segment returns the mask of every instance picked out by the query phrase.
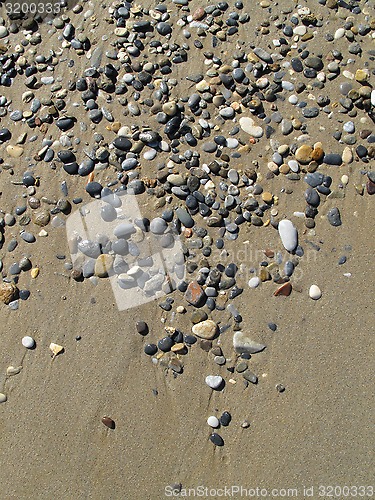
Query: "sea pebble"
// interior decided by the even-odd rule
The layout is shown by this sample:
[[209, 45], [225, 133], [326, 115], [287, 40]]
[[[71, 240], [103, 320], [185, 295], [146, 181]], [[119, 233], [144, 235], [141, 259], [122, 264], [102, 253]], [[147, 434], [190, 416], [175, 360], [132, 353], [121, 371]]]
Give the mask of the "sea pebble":
[[285, 249], [289, 252], [293, 252], [296, 248], [298, 244], [298, 234], [296, 229], [291, 221], [286, 219], [284, 219], [279, 222], [278, 227], [278, 231], [283, 245]]
[[316, 300], [320, 299], [322, 295], [322, 293], [320, 289], [317, 285], [311, 285], [309, 291], [309, 296], [311, 299]]
[[196, 324], [192, 327], [192, 333], [197, 336], [204, 339], [214, 339], [218, 332], [218, 328], [217, 324], [213, 321], [208, 319], [209, 320], [202, 321]]
[[211, 416], [207, 418], [207, 423], [210, 427], [215, 428], [219, 427], [220, 423], [218, 418], [215, 416]]
[[253, 119], [249, 117], [241, 117], [239, 121], [239, 123], [243, 131], [247, 133], [255, 138], [259, 138], [263, 136], [263, 131], [262, 127], [255, 125], [255, 123]]
[[222, 437], [216, 433], [212, 433], [210, 436], [210, 441], [216, 446], [220, 446], [218, 447], [224, 446], [224, 441]]
[[335, 227], [340, 226], [342, 223], [339, 209], [337, 207], [333, 207], [335, 208], [330, 209], [327, 214], [327, 218], [330, 224]]
[[7, 400], [7, 396], [5, 394], [1, 393], [0, 394], [0, 404], [6, 402]]
[[241, 331], [236, 331], [233, 336], [233, 346], [236, 352], [241, 354], [243, 353], [252, 354], [257, 353], [263, 351], [266, 347], [266, 345], [259, 343], [255, 342], [248, 336]]
[[27, 348], [30, 349], [34, 348], [35, 346], [35, 341], [32, 337], [28, 336], [24, 336], [22, 339], [22, 345]]
[[223, 378], [220, 376], [210, 375], [205, 378], [205, 380], [206, 384], [211, 388], [215, 390], [218, 389], [219, 389], [223, 382]]

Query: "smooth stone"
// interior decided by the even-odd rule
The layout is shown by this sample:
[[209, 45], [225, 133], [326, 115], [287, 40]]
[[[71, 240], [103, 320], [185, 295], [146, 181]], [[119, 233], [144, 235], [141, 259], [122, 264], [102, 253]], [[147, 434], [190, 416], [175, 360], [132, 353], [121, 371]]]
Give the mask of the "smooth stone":
[[[215, 446], [219, 446], [220, 447], [224, 446], [224, 441], [222, 437], [216, 433], [212, 433], [210, 436], [210, 440]], [[178, 0], [174, 0], [172, 1], [176, 1]]]
[[258, 287], [260, 283], [260, 278], [258, 277], [254, 277], [250, 279], [248, 283], [249, 287], [254, 289]]
[[150, 230], [153, 234], [157, 234], [159, 235], [164, 233], [168, 226], [167, 225], [166, 221], [160, 217], [155, 217], [150, 223]]
[[220, 423], [218, 418], [215, 416], [211, 416], [207, 418], [207, 423], [210, 427], [215, 428], [219, 427]]
[[114, 258], [112, 255], [106, 254], [102, 254], [97, 257], [95, 264], [95, 269], [94, 271], [96, 276], [103, 278], [108, 277], [112, 269]]
[[212, 389], [214, 389], [214, 390], [219, 388], [223, 382], [223, 378], [220, 376], [208, 375], [205, 379], [206, 384]]
[[206, 320], [193, 325], [192, 329], [192, 333], [200, 338], [206, 339], [209, 340], [214, 339], [218, 332], [218, 327], [216, 323], [214, 321], [210, 320]]
[[339, 210], [337, 207], [333, 207], [335, 208], [330, 209], [328, 213], [327, 214], [327, 218], [329, 222], [332, 226], [337, 227], [341, 225], [342, 223]]
[[[0, 404], [6, 402], [7, 400], [7, 396], [5, 394], [1, 393], [0, 394]], [[0, 37], [1, 39], [1, 35], [0, 33]]]
[[305, 191], [305, 193], [304, 194], [306, 202], [310, 205], [314, 207], [315, 207], [319, 206], [320, 202], [320, 197], [316, 190], [310, 187]]
[[113, 234], [118, 238], [126, 239], [136, 232], [136, 230], [133, 224], [124, 222], [120, 224], [114, 229]]
[[11, 145], [9, 145], [6, 147], [6, 151], [9, 156], [13, 158], [18, 158], [22, 156], [24, 151], [24, 148], [20, 146], [16, 145], [15, 146]]
[[192, 228], [195, 224], [194, 220], [192, 218], [188, 212], [183, 208], [177, 208], [175, 212], [178, 218], [183, 225], [188, 228]]
[[329, 154], [325, 154], [323, 158], [323, 162], [328, 165], [332, 165], [339, 166], [342, 164], [342, 157], [340, 154], [332, 153], [327, 153]]
[[309, 291], [309, 296], [311, 299], [316, 300], [320, 299], [322, 295], [322, 293], [320, 289], [317, 285], [311, 285]]
[[27, 348], [30, 349], [34, 348], [35, 346], [35, 341], [32, 337], [28, 336], [24, 336], [22, 339], [22, 345]]
[[185, 294], [185, 300], [192, 305], [196, 307], [200, 307], [205, 301], [206, 297], [205, 293], [203, 289], [196, 281], [192, 281], [188, 286], [186, 291]]
[[255, 123], [253, 119], [249, 117], [241, 117], [239, 121], [240, 126], [242, 130], [255, 138], [259, 138], [263, 136], [263, 129], [259, 126], [255, 125]]
[[310, 186], [314, 188], [322, 184], [324, 179], [324, 175], [322, 173], [318, 172], [313, 172], [315, 173], [308, 173], [304, 178], [305, 182]]
[[240, 354], [246, 353], [249, 354], [254, 354], [263, 351], [266, 347], [266, 345], [259, 343], [255, 342], [249, 337], [241, 331], [236, 331], [233, 336], [233, 346], [236, 352]]
[[313, 148], [309, 146], [304, 144], [297, 149], [295, 153], [295, 158], [301, 163], [306, 164], [312, 161], [313, 152]]
[[278, 226], [278, 230], [282, 243], [284, 247], [288, 252], [292, 252], [296, 249], [298, 242], [298, 233], [296, 229], [291, 221], [286, 219], [284, 219], [279, 222]]

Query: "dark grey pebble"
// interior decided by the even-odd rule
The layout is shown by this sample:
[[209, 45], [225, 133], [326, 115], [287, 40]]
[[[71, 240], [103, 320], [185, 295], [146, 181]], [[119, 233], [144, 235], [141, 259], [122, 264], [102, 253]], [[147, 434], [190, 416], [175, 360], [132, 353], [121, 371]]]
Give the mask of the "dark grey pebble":
[[85, 189], [88, 194], [93, 197], [100, 195], [101, 192], [103, 188], [101, 184], [95, 181], [93, 181], [88, 183], [87, 184], [85, 188]]
[[158, 347], [161, 351], [166, 352], [170, 351], [172, 346], [174, 345], [174, 342], [172, 338], [167, 336], [158, 341]]
[[17, 247], [18, 243], [16, 239], [13, 239], [9, 241], [7, 249], [8, 252], [11, 252]]
[[192, 228], [193, 227], [195, 223], [194, 221], [188, 212], [183, 208], [177, 208], [175, 212], [177, 217], [184, 226], [188, 228]]
[[341, 256], [339, 259], [338, 264], [341, 265], [345, 264], [347, 260], [347, 257], [345, 256]]
[[320, 206], [319, 205], [320, 201], [320, 197], [316, 190], [312, 188], [308, 188], [305, 192], [305, 199], [308, 204], [314, 207]]
[[305, 182], [310, 186], [314, 188], [322, 184], [324, 179], [324, 175], [322, 173], [318, 172], [313, 172], [315, 173], [308, 173], [304, 178]]
[[34, 235], [32, 233], [28, 232], [22, 232], [21, 235], [22, 239], [26, 242], [28, 243], [32, 243], [36, 241], [36, 239]]
[[8, 128], [4, 128], [0, 129], [0, 141], [3, 142], [8, 141], [11, 137], [11, 133]]
[[231, 421], [232, 418], [230, 413], [226, 411], [225, 410], [219, 419], [221, 425], [224, 426], [228, 426]]
[[342, 163], [342, 157], [340, 154], [334, 153], [329, 153], [324, 155], [323, 160], [324, 163], [329, 165], [333, 165], [340, 166]]
[[115, 147], [121, 151], [127, 151], [131, 148], [132, 144], [128, 138], [121, 136], [118, 137], [116, 137], [112, 143]]
[[268, 326], [271, 331], [275, 332], [277, 329], [277, 325], [274, 323], [270, 322], [269, 324], [268, 322]]
[[79, 173], [78, 172], [79, 167], [77, 163], [77, 162], [74, 161], [70, 163], [65, 163], [63, 164], [63, 168], [67, 173], [71, 175], [75, 175]]
[[305, 118], [314, 118], [318, 116], [319, 114], [319, 109], [315, 107], [307, 108], [308, 107], [304, 108], [303, 107], [302, 114]]
[[339, 210], [337, 207], [333, 207], [335, 208], [330, 209], [328, 213], [327, 214], [327, 218], [329, 222], [331, 225], [336, 227], [341, 225], [342, 223]]
[[30, 295], [30, 291], [28, 290], [20, 290], [19, 293], [19, 298], [22, 300], [26, 300], [28, 299]]
[[210, 441], [216, 446], [220, 446], [218, 447], [224, 446], [224, 441], [222, 437], [218, 434], [216, 433], [212, 433], [210, 436]]
[[150, 356], [156, 354], [156, 353], [158, 350], [157, 346], [154, 344], [147, 344], [144, 346], [144, 350], [145, 354], [150, 355]]
[[143, 321], [137, 321], [136, 324], [136, 329], [139, 334], [143, 335], [147, 335], [149, 330], [148, 327], [147, 323]]
[[68, 117], [64, 117], [59, 119], [55, 122], [57, 127], [62, 131], [64, 131], [64, 132], [68, 130], [74, 126], [74, 118]]

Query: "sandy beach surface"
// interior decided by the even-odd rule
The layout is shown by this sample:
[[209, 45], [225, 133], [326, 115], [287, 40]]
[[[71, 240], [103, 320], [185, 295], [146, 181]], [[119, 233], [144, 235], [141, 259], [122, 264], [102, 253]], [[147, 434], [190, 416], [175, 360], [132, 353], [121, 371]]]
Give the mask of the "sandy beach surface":
[[[8, 266], [27, 256], [40, 273], [33, 279], [30, 270], [19, 272], [18, 290], [31, 290], [28, 300], [19, 300], [17, 310], [0, 303], [0, 390], [7, 398], [0, 406], [0, 499], [163, 499], [173, 494], [181, 496], [190, 488], [190, 498], [207, 488], [201, 498], [218, 498], [229, 489], [231, 498], [341, 498], [371, 498], [374, 485], [374, 308], [373, 304], [374, 202], [366, 173], [373, 168], [373, 146], [358, 136], [362, 129], [374, 130], [369, 111], [358, 108], [355, 116], [340, 115], [332, 104], [342, 98], [339, 89], [343, 70], [369, 69], [368, 87], [374, 85], [374, 2], [353, 2], [365, 11], [355, 15], [342, 7], [333, 9], [314, 1], [253, 4], [245, 1], [241, 13], [250, 13], [251, 23], [240, 24], [238, 32], [212, 49], [211, 36], [199, 37], [193, 27], [191, 39], [185, 38], [176, 22], [184, 14], [176, 4], [166, 1], [174, 31], [168, 42], [191, 45], [187, 63], [175, 64], [169, 78], [177, 78], [168, 100], [177, 100], [195, 92], [195, 84], [185, 79], [187, 75], [207, 72], [203, 52], [212, 51], [228, 65], [240, 39], [246, 52], [255, 46], [274, 53], [273, 39], [284, 36], [271, 18], [268, 35], [259, 32], [262, 21], [276, 15], [286, 24], [299, 7], [307, 7], [322, 21], [323, 27], [306, 26], [314, 36], [305, 43], [311, 54], [322, 54], [326, 69], [326, 55], [335, 48], [343, 53], [341, 62], [353, 57], [354, 62], [342, 67], [339, 76], [311, 93], [329, 95], [334, 116], [322, 111], [303, 130], [295, 129], [287, 135], [281, 133], [279, 124], [272, 123], [278, 143], [291, 146], [305, 132], [308, 144], [322, 143], [325, 153], [342, 153], [346, 145], [331, 135], [350, 119], [356, 124], [353, 161], [336, 166], [320, 162], [317, 171], [332, 177], [331, 190], [345, 194], [336, 198], [323, 196], [315, 220], [315, 227], [306, 227], [304, 218], [292, 214], [305, 211], [306, 165], [300, 166], [300, 181], [281, 173], [272, 176], [267, 165], [274, 153], [266, 136], [249, 143], [249, 136], [242, 129], [237, 136], [252, 147], [228, 165], [242, 172], [257, 159], [258, 184], [273, 195], [272, 208], [277, 209], [277, 220], [292, 219], [304, 254], [290, 279], [294, 291], [288, 296], [273, 296], [281, 282], [266, 281], [254, 290], [247, 283], [259, 270], [267, 248], [282, 253], [284, 261], [294, 257], [283, 248], [277, 229], [270, 223], [259, 226], [243, 224], [236, 241], [225, 241], [227, 256], [221, 263], [243, 264], [235, 282], [244, 292], [232, 301], [242, 316], [241, 330], [267, 347], [248, 361], [250, 370], [258, 376], [258, 384], [247, 383], [236, 369], [240, 355], [233, 350], [234, 320], [226, 308], [228, 296], [222, 294], [224, 310], [205, 311], [210, 319], [229, 327], [212, 342], [222, 348], [225, 364], [216, 364], [212, 353], [201, 348], [201, 340], [188, 347], [187, 354], [175, 356], [184, 367], [177, 375], [169, 365], [171, 352], [156, 358], [143, 353], [145, 343], [158, 344], [168, 326], [191, 335], [193, 308], [176, 289], [171, 312], [158, 307], [165, 297], [120, 311], [108, 279], [75, 281], [67, 264], [71, 260], [65, 227], [45, 226], [47, 237], [37, 235], [43, 229], [32, 222], [22, 228], [17, 215], [15, 225], [3, 224], [4, 239], [0, 253], [4, 283], [14, 280]], [[0, 120], [0, 128], [8, 127], [13, 137], [0, 146], [0, 218], [12, 213], [30, 197], [25, 186], [11, 183], [20, 180], [26, 170], [38, 177], [35, 196], [62, 199], [61, 182], [67, 181], [69, 201], [81, 196], [84, 204], [94, 200], [85, 190], [88, 178], [66, 174], [56, 156], [53, 162], [33, 161], [45, 137], [56, 142], [63, 133], [51, 122], [46, 132], [28, 127], [26, 120], [12, 121], [9, 116], [13, 110], [31, 108], [20, 98], [25, 91], [25, 75], [18, 75], [11, 86], [0, 86], [0, 94], [12, 101]], [[93, 133], [103, 134], [101, 145], [110, 144], [116, 136], [107, 120], [91, 124], [77, 90], [65, 98], [67, 106], [58, 116], [76, 116], [77, 122], [69, 133], [81, 141], [69, 147], [83, 160], [82, 149], [94, 144]], [[93, 49], [101, 44], [109, 51], [115, 25], [106, 23], [109, 2], [105, 8], [86, 2], [81, 13], [70, 13], [71, 22], [91, 39]], [[80, 55], [68, 46], [63, 50], [53, 74], [63, 89], [91, 66], [87, 51]], [[363, 55], [347, 54], [348, 38], [327, 42], [324, 37], [342, 27], [351, 15], [356, 26], [362, 22], [372, 27], [368, 34], [359, 37]], [[148, 126], [165, 134], [147, 108], [134, 118], [114, 99], [107, 106], [122, 126]], [[61, 46], [60, 31], [45, 23], [39, 25], [43, 43], [25, 47], [25, 58], [28, 48], [45, 55]], [[190, 149], [202, 152], [201, 164], [212, 161], [215, 155], [201, 150], [201, 145], [219, 133], [228, 138], [241, 113], [233, 120], [218, 122], [219, 130]], [[147, 161], [139, 153], [141, 177], [155, 178], [160, 162], [167, 163], [171, 152], [159, 152], [155, 160]], [[156, 208], [155, 197], [146, 191], [136, 198], [146, 217], [157, 217], [166, 207]], [[291, 93], [283, 90], [276, 109], [286, 118], [301, 117], [287, 99]], [[210, 415], [220, 417], [225, 410], [231, 414], [231, 423], [214, 431], [205, 422]], [[5, 148], [25, 131], [24, 154], [14, 159]], [[116, 168], [112, 165], [93, 173], [102, 186], [116, 178]], [[225, 388], [215, 392], [204, 382], [207, 375], [222, 375]], [[0, 40], [10, 52], [24, 37], [21, 30]], [[342, 224], [334, 228], [327, 220], [327, 212], [336, 206], [340, 211]], [[193, 217], [216, 241], [219, 227], [210, 227], [199, 214]], [[319, 301], [309, 298], [310, 285], [317, 284], [323, 293]], [[20, 238], [21, 229], [34, 233], [36, 241], [30, 245]], [[49, 84], [32, 91], [38, 98], [51, 96]], [[150, 331], [145, 338], [136, 331], [136, 322], [145, 321]], [[313, 83], [299, 74], [287, 72], [285, 80]], [[215, 446], [208, 438], [215, 431], [224, 439], [224, 446]], [[26, 349], [20, 341], [27, 335], [36, 341], [35, 349]], [[63, 346], [64, 352], [51, 358], [50, 342]], [[355, 152], [360, 143], [369, 148], [365, 162]], [[193, 13], [201, 4], [191, 0], [186, 16]], [[112, 430], [101, 422], [106, 415], [116, 423]], [[23, 367], [17, 375], [7, 375], [8, 366]], [[174, 173], [189, 173], [183, 164], [174, 165]], [[184, 201], [175, 197], [169, 207], [184, 206]], [[8, 246], [13, 237], [20, 243], [11, 253]], [[295, 48], [279, 64], [299, 55]], [[264, 101], [265, 115], [271, 115], [271, 102]], [[91, 8], [93, 17], [83, 22], [84, 13]], [[201, 40], [203, 49], [191, 47], [195, 39]], [[308, 101], [309, 88], [297, 97]], [[184, 314], [175, 313], [178, 305], [187, 308]], [[139, 8], [154, 8], [157, 4], [147, 2]], [[102, 65], [118, 62], [102, 57]], [[219, 113], [209, 102], [212, 118]], [[87, 130], [80, 130], [79, 122], [88, 123]], [[190, 148], [182, 141], [180, 154]], [[276, 389], [278, 383], [286, 387], [282, 393]], [[342, 175], [348, 176], [348, 184], [343, 186]], [[33, 134], [39, 135], [35, 142], [28, 142]], [[232, 4], [222, 19], [236, 8]], [[216, 187], [221, 179], [211, 175]], [[67, 63], [71, 58], [76, 63], [69, 69]], [[69, 215], [56, 214], [66, 222]], [[242, 115], [253, 116], [245, 107]], [[276, 332], [266, 325], [276, 323]], [[196, 263], [203, 257], [198, 249]], [[272, 219], [267, 211], [262, 220]], [[353, 79], [353, 89], [361, 86]]]

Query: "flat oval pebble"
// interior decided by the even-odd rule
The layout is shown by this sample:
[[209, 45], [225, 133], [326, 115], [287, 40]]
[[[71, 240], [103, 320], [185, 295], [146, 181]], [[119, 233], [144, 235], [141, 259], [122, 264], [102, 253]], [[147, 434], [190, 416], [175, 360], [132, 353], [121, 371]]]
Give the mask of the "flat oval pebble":
[[7, 396], [5, 394], [1, 393], [0, 394], [0, 404], [6, 402], [7, 400]]
[[243, 131], [247, 133], [255, 138], [259, 138], [263, 136], [263, 131], [262, 127], [256, 125], [253, 119], [249, 117], [241, 117], [239, 121], [239, 123]]
[[321, 290], [320, 289], [317, 285], [311, 285], [309, 289], [309, 297], [314, 300], [317, 300], [321, 298], [322, 294]]

